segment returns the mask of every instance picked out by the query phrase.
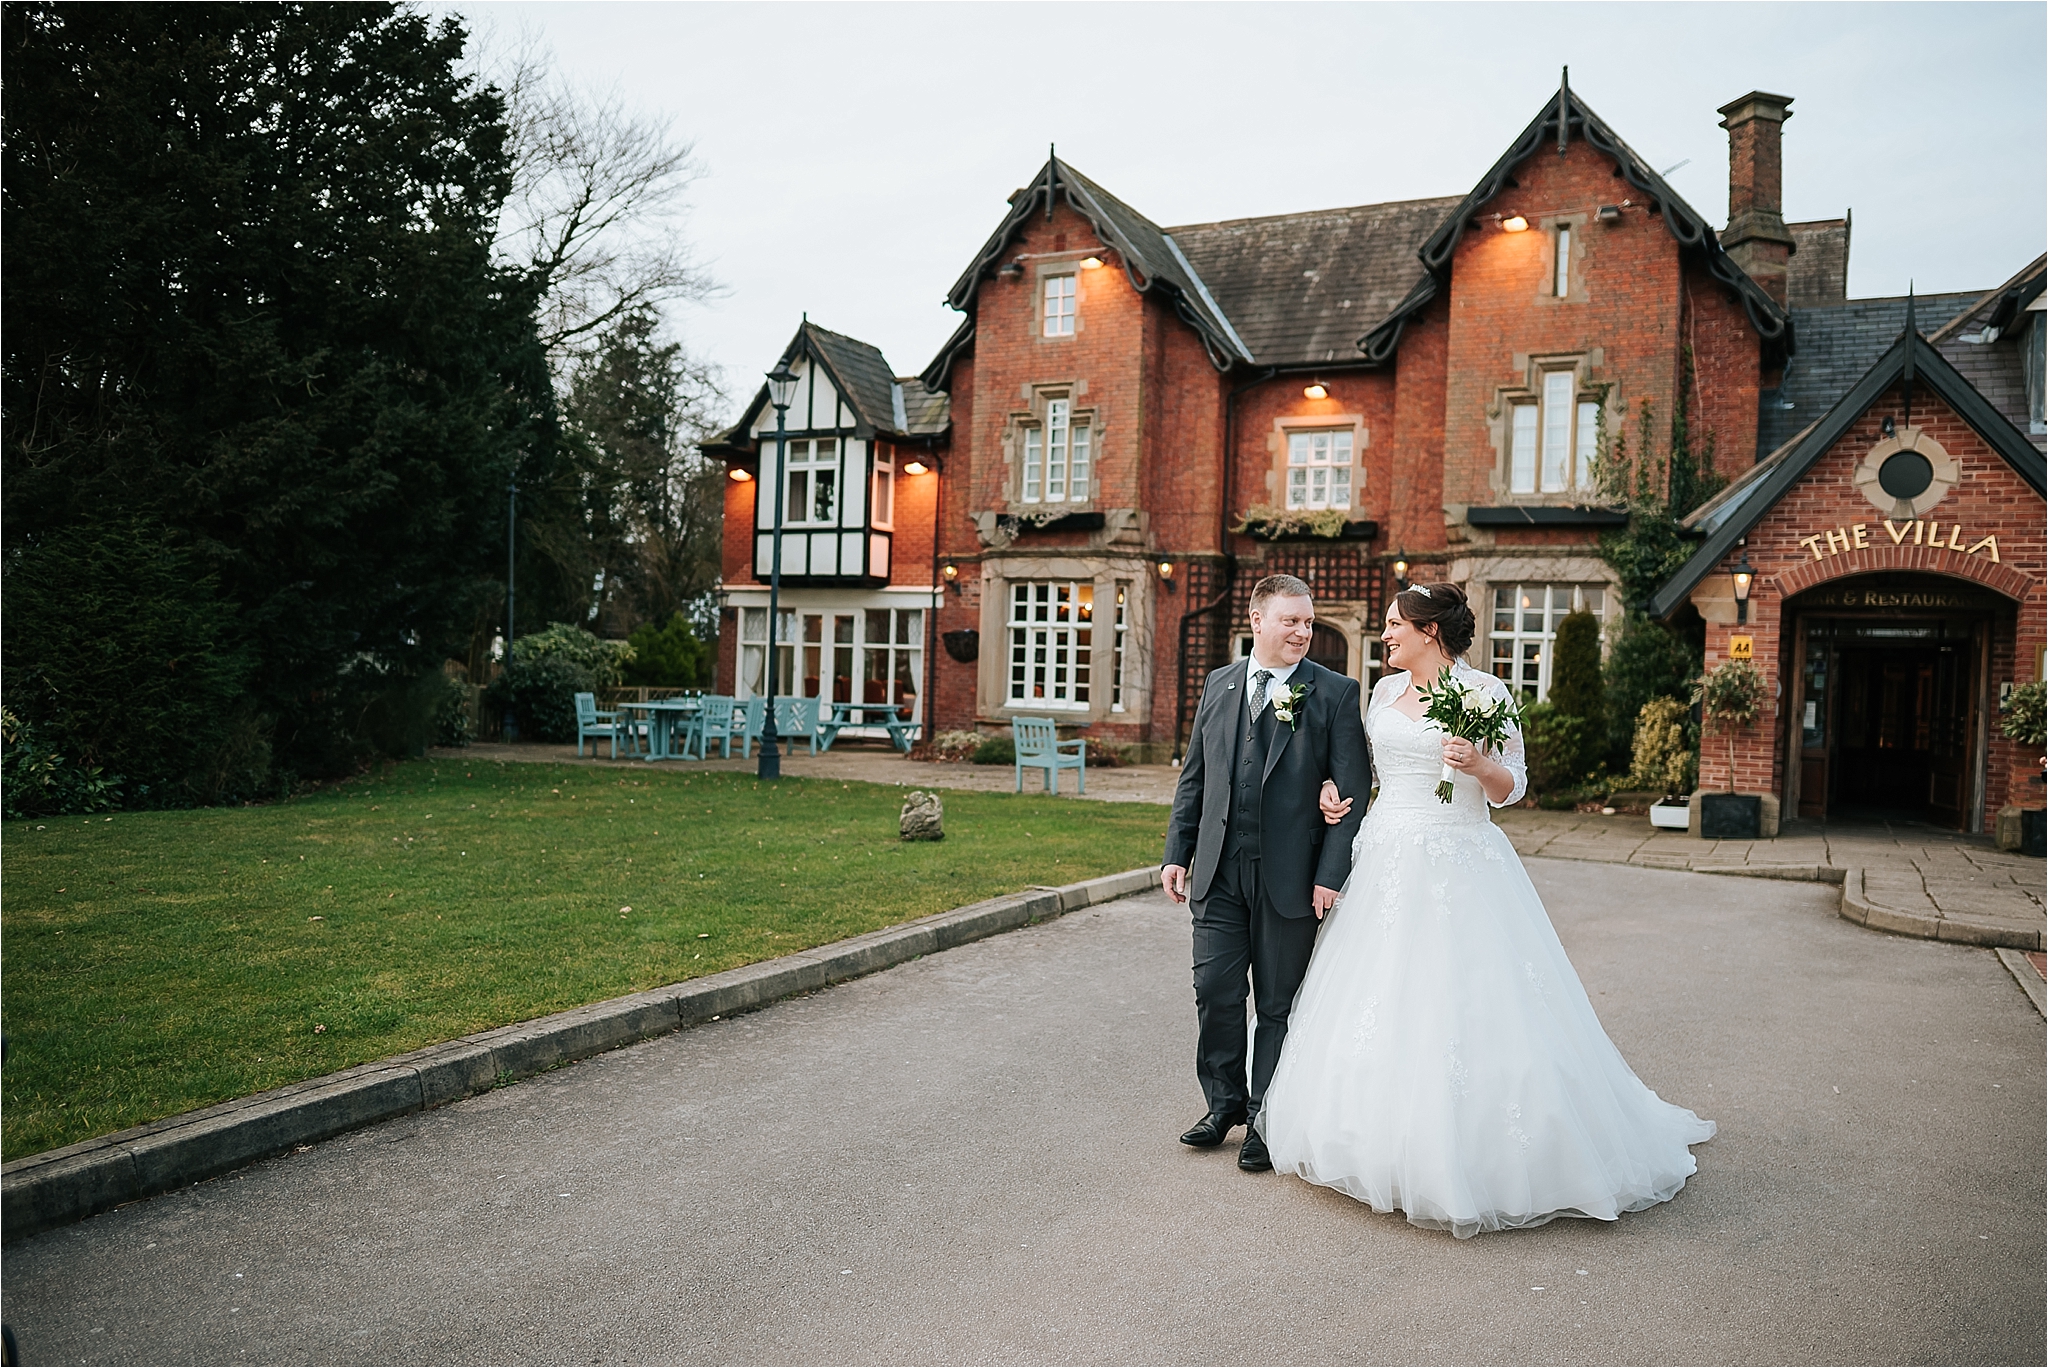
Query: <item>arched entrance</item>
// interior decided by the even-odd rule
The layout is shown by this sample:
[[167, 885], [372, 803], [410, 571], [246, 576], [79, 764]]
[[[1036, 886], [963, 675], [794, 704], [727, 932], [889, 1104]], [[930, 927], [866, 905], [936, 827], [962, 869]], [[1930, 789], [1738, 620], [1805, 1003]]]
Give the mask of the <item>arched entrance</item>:
[[1349, 648], [1345, 636], [1335, 627], [1319, 622], [1313, 625], [1312, 639], [1307, 655], [1310, 660], [1341, 675], [1350, 676]]
[[1964, 830], [1982, 830], [1988, 731], [1991, 721], [1989, 657], [1994, 627], [2014, 611], [2012, 600], [1973, 580], [1928, 573], [1878, 572], [1831, 579], [1786, 601], [1786, 630], [1789, 638], [1787, 810], [1809, 820], [1864, 816], [1919, 820]]

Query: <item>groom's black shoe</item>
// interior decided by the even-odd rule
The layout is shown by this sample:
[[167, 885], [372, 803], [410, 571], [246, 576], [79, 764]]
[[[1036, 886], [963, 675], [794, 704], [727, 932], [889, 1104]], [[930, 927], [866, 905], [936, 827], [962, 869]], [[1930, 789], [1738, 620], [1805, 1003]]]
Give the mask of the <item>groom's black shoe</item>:
[[1273, 1167], [1266, 1143], [1254, 1127], [1249, 1126], [1237, 1162], [1240, 1169], [1249, 1172], [1269, 1172]]
[[1213, 1113], [1206, 1116], [1181, 1137], [1181, 1143], [1198, 1148], [1213, 1148], [1221, 1145], [1232, 1128], [1245, 1122], [1245, 1113], [1239, 1112], [1231, 1114]]

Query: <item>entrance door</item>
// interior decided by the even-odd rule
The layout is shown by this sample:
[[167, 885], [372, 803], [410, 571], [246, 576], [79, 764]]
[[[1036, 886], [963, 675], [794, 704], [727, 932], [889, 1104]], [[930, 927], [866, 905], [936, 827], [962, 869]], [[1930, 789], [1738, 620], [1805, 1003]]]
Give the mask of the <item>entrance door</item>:
[[1798, 808], [1800, 817], [1887, 816], [1917, 819], [1962, 829], [1968, 823], [1971, 804], [1970, 765], [1975, 727], [1974, 631], [1971, 623], [1873, 618], [1835, 618], [1804, 621], [1799, 727], [1800, 789]]
[[1308, 659], [1340, 675], [1349, 676], [1349, 662], [1348, 645], [1342, 633], [1333, 627], [1320, 623], [1313, 625], [1311, 642], [1307, 655]]

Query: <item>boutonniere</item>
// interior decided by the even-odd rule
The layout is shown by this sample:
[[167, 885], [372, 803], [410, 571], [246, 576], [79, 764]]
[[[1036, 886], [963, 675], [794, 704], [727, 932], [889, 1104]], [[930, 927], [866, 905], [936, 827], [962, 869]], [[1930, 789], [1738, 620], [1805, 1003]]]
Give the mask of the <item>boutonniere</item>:
[[1298, 707], [1311, 691], [1311, 685], [1304, 683], [1294, 685], [1272, 703], [1277, 720], [1289, 725], [1291, 729], [1298, 730]]

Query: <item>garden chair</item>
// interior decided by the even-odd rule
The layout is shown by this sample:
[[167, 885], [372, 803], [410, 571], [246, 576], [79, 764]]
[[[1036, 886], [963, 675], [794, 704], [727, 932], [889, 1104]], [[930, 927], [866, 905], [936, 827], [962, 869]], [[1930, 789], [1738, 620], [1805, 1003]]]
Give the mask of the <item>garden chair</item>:
[[617, 712], [601, 711], [597, 708], [594, 692], [579, 692], [574, 695], [577, 718], [577, 754], [580, 759], [583, 754], [583, 743], [586, 738], [595, 739], [601, 736], [611, 740], [611, 758], [617, 758], [620, 725]]
[[1016, 772], [1016, 792], [1023, 792], [1023, 771], [1027, 766], [1044, 770], [1046, 791], [1058, 794], [1058, 771], [1071, 768], [1077, 772], [1078, 793], [1085, 794], [1085, 739], [1059, 742], [1054, 718], [1017, 717], [1013, 719], [1013, 736]]
[[722, 745], [722, 758], [730, 759], [730, 746], [734, 729], [736, 700], [728, 696], [704, 695], [700, 699], [700, 710], [684, 724], [687, 729], [683, 738], [682, 758], [691, 758], [708, 759], [708, 745], [715, 743]]
[[762, 698], [753, 697], [736, 704], [731, 717], [731, 734], [742, 742], [742, 758], [751, 758], [751, 748], [761, 737], [764, 711]]
[[820, 748], [819, 723], [819, 699], [783, 696], [776, 699], [776, 715], [777, 729], [781, 739], [788, 743], [792, 754], [798, 741], [807, 741], [811, 755], [817, 754]]

